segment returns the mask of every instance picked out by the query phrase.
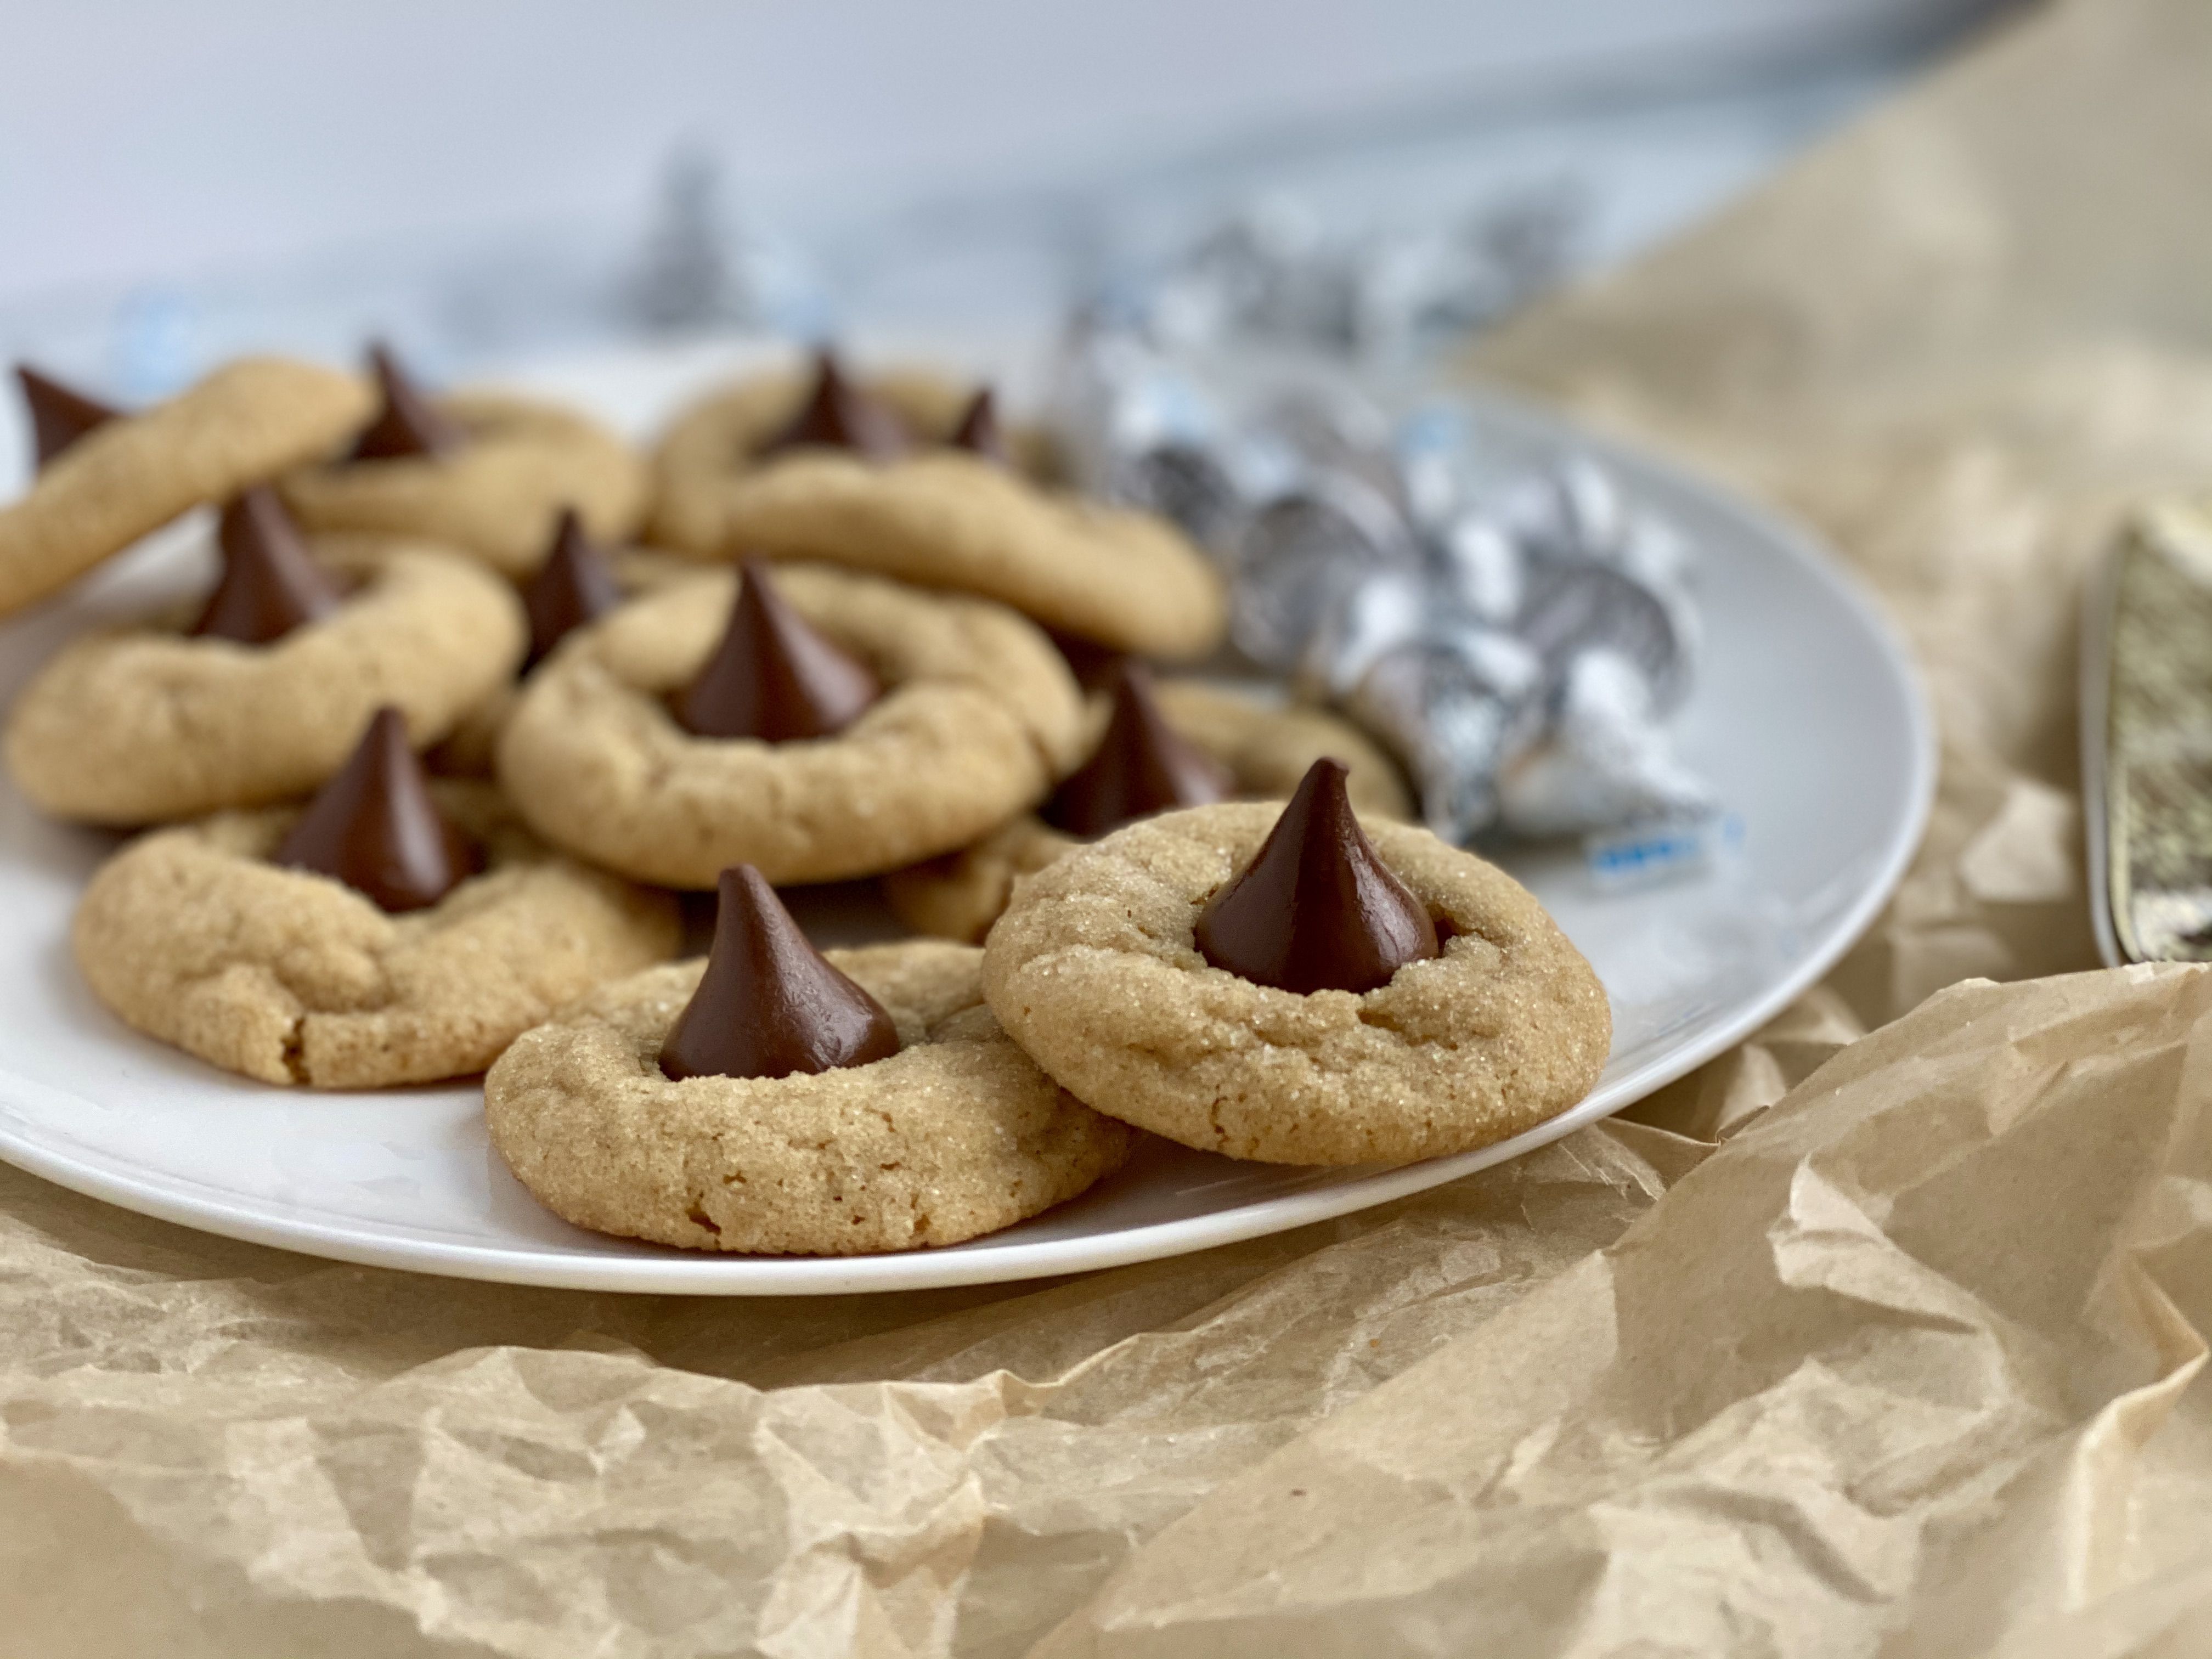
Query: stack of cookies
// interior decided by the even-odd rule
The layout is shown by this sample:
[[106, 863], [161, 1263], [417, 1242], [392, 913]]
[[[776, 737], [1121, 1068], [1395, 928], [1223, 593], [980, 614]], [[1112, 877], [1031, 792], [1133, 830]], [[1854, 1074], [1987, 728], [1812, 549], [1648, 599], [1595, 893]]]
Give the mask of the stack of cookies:
[[[136, 1029], [263, 1083], [362, 1090], [483, 1073], [492, 1144], [542, 1202], [579, 1225], [694, 1249], [843, 1255], [957, 1243], [1036, 1214], [1115, 1171], [1146, 1132], [1232, 1157], [1316, 1164], [1407, 1161], [1489, 1144], [1567, 1108], [1595, 1082], [1610, 1035], [1603, 992], [1531, 896], [1493, 867], [1404, 823], [1405, 787], [1386, 757], [1334, 716], [1164, 672], [1218, 648], [1224, 600], [1208, 562], [1170, 525], [1056, 488], [1046, 443], [1001, 426], [989, 394], [920, 374], [854, 379], [831, 358], [731, 386], [679, 417], [648, 459], [576, 413], [510, 396], [428, 394], [381, 349], [362, 377], [276, 360], [234, 363], [163, 405], [125, 413], [22, 369], [39, 456], [32, 489], [0, 514], [0, 612], [28, 605], [191, 507], [215, 507], [220, 573], [193, 604], [66, 645], [15, 699], [5, 755], [19, 790], [57, 818], [139, 831], [94, 875], [73, 927], [76, 963], [101, 1002]], [[791, 920], [777, 887], [872, 878], [913, 939], [822, 953]], [[678, 962], [684, 890], [717, 895], [711, 949]]]

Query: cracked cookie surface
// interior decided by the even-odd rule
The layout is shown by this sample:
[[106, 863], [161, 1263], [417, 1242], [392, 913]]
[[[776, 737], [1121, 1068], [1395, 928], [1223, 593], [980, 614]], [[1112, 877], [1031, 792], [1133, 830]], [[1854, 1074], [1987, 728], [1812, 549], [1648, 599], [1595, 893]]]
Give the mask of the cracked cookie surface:
[[417, 744], [434, 743], [511, 677], [526, 646], [526, 626], [512, 588], [472, 561], [402, 544], [350, 565], [364, 580], [336, 611], [263, 647], [183, 634], [180, 623], [105, 630], [74, 641], [50, 660], [17, 696], [6, 726], [5, 757], [19, 787], [40, 808], [61, 817], [116, 825], [143, 824], [279, 800], [313, 790], [344, 761], [377, 707], [398, 706]]
[[[1265, 799], [1287, 799], [1314, 761], [1328, 756], [1349, 767], [1348, 790], [1356, 811], [1402, 818], [1412, 808], [1396, 766], [1363, 733], [1333, 714], [1308, 707], [1273, 705], [1199, 680], [1159, 681], [1152, 694], [1170, 724], [1230, 769], [1239, 795]], [[1005, 909], [1018, 879], [1043, 869], [1080, 841], [1026, 813], [1000, 827], [971, 846], [885, 876], [884, 897], [902, 921], [921, 933], [966, 942], [979, 942]], [[1086, 750], [1094, 746], [1105, 712], [1102, 700], [1091, 707]]]
[[522, 828], [493, 788], [477, 783], [434, 784], [440, 806], [483, 848], [487, 866], [429, 908], [394, 916], [337, 880], [266, 862], [295, 817], [295, 808], [233, 813], [149, 834], [125, 847], [95, 873], [79, 905], [71, 934], [80, 969], [100, 1000], [132, 1027], [219, 1066], [270, 1083], [356, 1089], [435, 1080], [483, 1070], [514, 1037], [590, 987], [668, 957], [680, 937], [674, 902], [552, 853]]
[[246, 358], [219, 368], [178, 396], [140, 412], [119, 416], [86, 433], [40, 471], [24, 497], [0, 509], [0, 616], [29, 604], [196, 506], [221, 501], [336, 447], [373, 409], [373, 393], [360, 378], [314, 365], [274, 358]]
[[[994, 598], [1050, 628], [1117, 649], [1178, 660], [1203, 656], [1221, 641], [1227, 615], [1220, 582], [1205, 556], [1172, 526], [1152, 514], [1106, 507], [1042, 485], [1015, 471], [962, 451], [926, 447], [904, 459], [878, 463], [833, 448], [801, 448], [757, 458], [753, 451], [788, 422], [807, 391], [803, 375], [760, 375], [696, 405], [672, 425], [655, 457], [655, 538], [705, 557], [749, 555], [834, 561], [915, 583]], [[883, 383], [887, 401], [908, 407], [917, 397]]]
[[776, 589], [797, 612], [866, 665], [884, 686], [884, 695], [836, 736], [777, 744], [695, 737], [674, 720], [665, 698], [694, 677], [722, 632], [734, 592], [735, 573], [714, 572], [657, 589], [567, 639], [531, 677], [498, 741], [499, 776], [526, 816], [548, 839], [637, 878], [679, 887], [711, 888], [723, 868], [750, 862], [779, 884], [872, 875], [963, 845], [1038, 800], [1073, 760], [1083, 722], [1079, 693], [1061, 659], [1039, 629], [1004, 607], [971, 598], [927, 592], [854, 571], [804, 566], [779, 568]]
[[1472, 1150], [1516, 1134], [1575, 1104], [1594, 1086], [1607, 1059], [1612, 1023], [1605, 994], [1594, 973], [1531, 894], [1496, 867], [1414, 827], [1369, 818], [1361, 824], [1388, 866], [1450, 933], [1438, 957], [1403, 965], [1386, 985], [1364, 994], [1334, 990], [1300, 994], [1257, 984], [1209, 964], [1194, 945], [1194, 924], [1210, 897], [1256, 853], [1280, 812], [1271, 803], [1200, 806], [1145, 821], [1066, 854], [1025, 884], [988, 937], [983, 969], [988, 1002], [1008, 1031], [1065, 1088], [1097, 1109], [1199, 1149], [1273, 1162], [1324, 1164], [1405, 1162]]
[[645, 463], [619, 439], [586, 417], [554, 404], [493, 392], [461, 392], [434, 400], [463, 429], [469, 441], [451, 454], [323, 463], [294, 469], [278, 479], [277, 488], [295, 517], [307, 529], [421, 536], [465, 550], [513, 580], [526, 577], [542, 562], [562, 508], [574, 507], [591, 536], [609, 543], [624, 540], [635, 530], [645, 509], [647, 486]]
[[981, 1000], [978, 951], [943, 943], [913, 941], [826, 953], [830, 962], [873, 995], [892, 1017], [902, 1042], [898, 1054], [864, 1066], [768, 1079], [704, 1076], [673, 1082], [659, 1070], [659, 1048], [698, 982], [703, 961], [670, 964], [601, 988], [515, 1042], [486, 1078], [486, 1114], [495, 1149], [542, 1203], [575, 1225], [693, 1249], [766, 1254], [853, 1255], [951, 1244], [1010, 1225], [1079, 1194], [1122, 1164], [1136, 1137], [1127, 1127], [1085, 1109], [1052, 1083], [1002, 1031]]

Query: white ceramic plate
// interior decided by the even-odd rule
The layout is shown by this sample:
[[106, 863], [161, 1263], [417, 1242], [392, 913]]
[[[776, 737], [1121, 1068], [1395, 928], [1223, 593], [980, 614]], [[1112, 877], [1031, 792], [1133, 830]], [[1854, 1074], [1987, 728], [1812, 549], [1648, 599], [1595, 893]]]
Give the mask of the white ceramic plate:
[[[246, 1083], [129, 1031], [95, 1003], [71, 966], [66, 933], [76, 892], [114, 838], [54, 826], [0, 785], [0, 1155], [39, 1176], [128, 1208], [210, 1231], [346, 1261], [514, 1283], [653, 1292], [790, 1294], [887, 1290], [1015, 1279], [1105, 1267], [1261, 1236], [1382, 1203], [1508, 1159], [1620, 1109], [1739, 1042], [1817, 979], [1867, 926], [1901, 873], [1926, 817], [1935, 769], [1930, 726], [1902, 648], [1855, 584], [1797, 531], [1646, 456], [1595, 442], [1632, 495], [1671, 518], [1699, 547], [1709, 650], [1679, 732], [1685, 757], [1717, 786], [1747, 828], [1736, 867], [1630, 896], [1598, 893], [1575, 854], [1547, 852], [1510, 862], [1596, 967], [1614, 1005], [1616, 1045], [1598, 1090], [1575, 1109], [1521, 1137], [1478, 1152], [1396, 1169], [1300, 1170], [1238, 1163], [1160, 1144], [1082, 1199], [1009, 1231], [955, 1249], [846, 1260], [709, 1257], [603, 1237], [568, 1227], [537, 1206], [489, 1150], [476, 1085], [356, 1094], [308, 1094]], [[0, 695], [12, 691], [66, 637], [209, 580], [205, 525], [187, 521], [125, 556], [58, 605], [0, 628]], [[528, 377], [639, 429], [723, 362], [693, 354], [599, 362]], [[1502, 442], [1540, 452], [1562, 441], [1563, 429], [1523, 409], [1486, 400], [1478, 412]]]

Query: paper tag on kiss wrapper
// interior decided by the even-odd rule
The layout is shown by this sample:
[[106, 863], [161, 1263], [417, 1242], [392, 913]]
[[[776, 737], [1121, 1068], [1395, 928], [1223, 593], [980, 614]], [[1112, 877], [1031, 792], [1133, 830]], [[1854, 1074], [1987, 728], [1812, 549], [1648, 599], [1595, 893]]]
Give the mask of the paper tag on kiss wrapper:
[[1607, 892], [1632, 890], [1731, 867], [1740, 858], [1746, 830], [1741, 814], [1719, 812], [1696, 817], [1648, 823], [1622, 830], [1594, 832], [1583, 839], [1584, 860], [1595, 885]]

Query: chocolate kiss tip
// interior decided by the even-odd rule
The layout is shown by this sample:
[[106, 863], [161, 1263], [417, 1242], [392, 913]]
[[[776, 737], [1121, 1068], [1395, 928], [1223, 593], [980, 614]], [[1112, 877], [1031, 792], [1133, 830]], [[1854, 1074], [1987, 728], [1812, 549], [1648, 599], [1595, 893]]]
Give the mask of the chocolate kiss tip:
[[907, 435], [898, 415], [872, 393], [845, 375], [833, 352], [825, 347], [817, 353], [814, 385], [805, 403], [787, 425], [757, 447], [763, 456], [796, 447], [826, 447], [848, 449], [874, 461], [895, 459], [907, 448]]
[[121, 410], [71, 389], [20, 362], [15, 370], [33, 427], [35, 468], [42, 469], [90, 430], [121, 415]]
[[994, 396], [988, 386], [979, 389], [966, 408], [950, 440], [951, 446], [1004, 465], [1011, 465], [1011, 456], [996, 413]]
[[1332, 988], [1363, 994], [1387, 983], [1400, 966], [1439, 954], [1437, 927], [1424, 907], [1385, 864], [1357, 823], [1349, 802], [1343, 763], [1325, 758], [1316, 762], [1249, 865], [1217, 894], [1198, 920], [1194, 942], [1209, 963], [1252, 981], [1302, 994]]
[[370, 364], [384, 401], [377, 416], [359, 435], [349, 458], [356, 461], [441, 456], [460, 447], [465, 439], [461, 428], [417, 387], [387, 347], [378, 342], [369, 349]]
[[659, 1050], [660, 1069], [672, 1080], [702, 1076], [771, 1079], [867, 1064], [897, 1053], [900, 1042], [890, 1015], [872, 996], [826, 961], [805, 937], [757, 867], [744, 864], [720, 873], [715, 932], [702, 977]]
[[1231, 793], [1231, 780], [1218, 763], [1167, 723], [1153, 696], [1148, 672], [1139, 664], [1126, 660], [1115, 667], [1111, 679], [1112, 712], [1099, 745], [1083, 766], [1064, 781], [1047, 805], [1043, 816], [1056, 826], [1079, 836], [1095, 836], [1152, 813], [1222, 800]]
[[697, 677], [671, 700], [678, 721], [696, 736], [719, 738], [748, 738], [775, 743], [831, 736], [847, 727], [882, 695], [878, 682], [870, 671], [801, 617], [775, 590], [764, 562], [750, 558], [741, 564], [742, 579], [726, 629]]
[[474, 872], [478, 863], [474, 848], [441, 814], [431, 796], [423, 769], [409, 745], [404, 720], [395, 707], [379, 708], [359, 745], [337, 773], [319, 790], [277, 848], [271, 862], [331, 877], [356, 890], [389, 913], [422, 909], [435, 903]]
[[566, 635], [619, 606], [623, 593], [605, 556], [585, 533], [579, 515], [572, 509], [562, 510], [550, 549], [538, 570], [524, 587], [522, 597], [532, 634], [531, 663], [544, 659]]
[[265, 645], [330, 613], [343, 601], [338, 583], [309, 555], [288, 512], [268, 486], [252, 486], [225, 506], [217, 534], [222, 557], [222, 574], [190, 632], [193, 636], [222, 638], [248, 645]]

